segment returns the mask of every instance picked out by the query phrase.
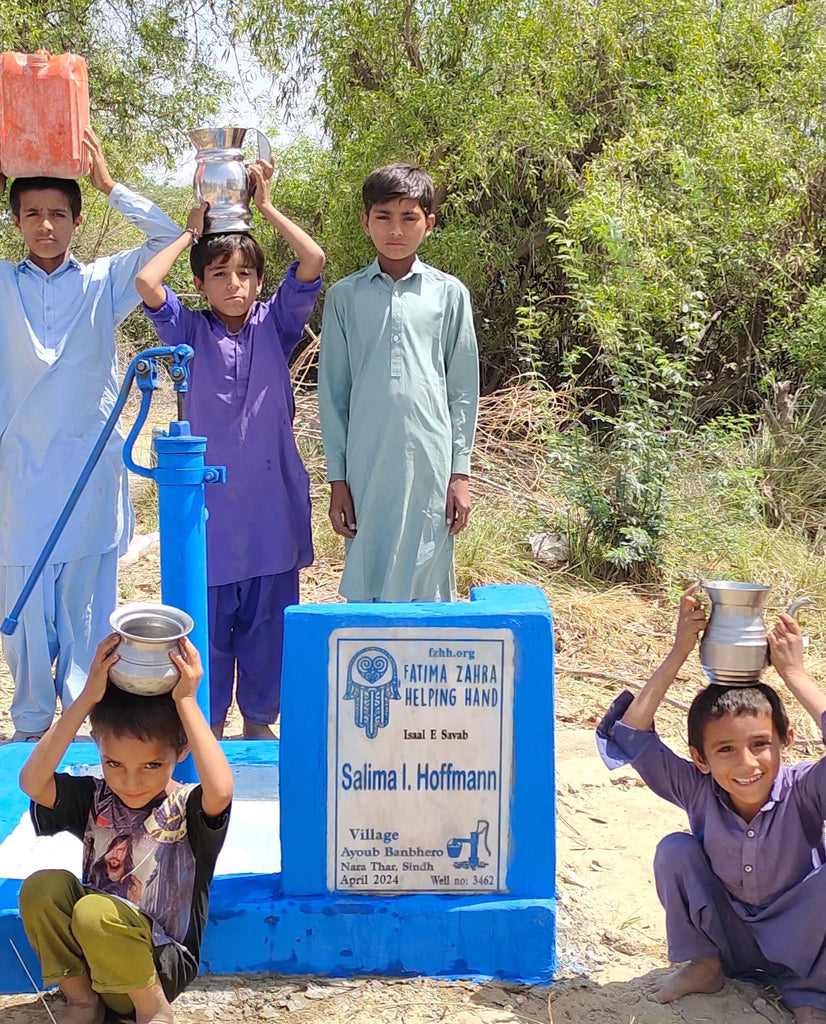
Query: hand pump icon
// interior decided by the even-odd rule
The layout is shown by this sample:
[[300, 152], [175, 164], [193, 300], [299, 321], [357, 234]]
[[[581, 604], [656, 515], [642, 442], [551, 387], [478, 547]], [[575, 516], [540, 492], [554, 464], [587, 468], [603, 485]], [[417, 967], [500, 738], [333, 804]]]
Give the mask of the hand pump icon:
[[466, 843], [469, 847], [469, 854], [467, 860], [454, 862], [454, 868], [474, 870], [488, 866], [488, 861], [479, 860], [480, 839], [484, 847], [485, 856], [490, 857], [491, 853], [488, 843], [489, 824], [487, 820], [481, 819], [477, 821], [476, 830], [472, 831], [468, 837], [460, 838], [451, 838], [446, 845], [446, 853], [452, 858], [461, 856], [462, 848]]

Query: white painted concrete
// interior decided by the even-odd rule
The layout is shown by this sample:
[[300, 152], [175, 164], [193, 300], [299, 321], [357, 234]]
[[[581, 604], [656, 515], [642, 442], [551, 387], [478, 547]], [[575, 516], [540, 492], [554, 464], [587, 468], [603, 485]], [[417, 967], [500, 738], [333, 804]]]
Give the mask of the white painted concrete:
[[[217, 862], [215, 876], [238, 874], [267, 874], [280, 872], [281, 866], [279, 802], [275, 799], [269, 800], [234, 800], [227, 838]], [[80, 877], [82, 861], [82, 842], [66, 832], [52, 837], [36, 837], [29, 815], [25, 813], [15, 828], [0, 845], [0, 878], [23, 879], [38, 870], [60, 868], [72, 870]]]
[[229, 828], [226, 841], [219, 856], [215, 872], [216, 876], [235, 874], [264, 874], [279, 873], [281, 869], [280, 824], [280, 805], [278, 800], [241, 800], [233, 801]]
[[36, 837], [28, 813], [26, 813], [15, 828], [0, 845], [0, 878], [9, 879], [23, 879], [38, 870], [60, 868], [74, 871], [79, 877], [82, 863], [82, 842], [68, 832], [49, 837]]

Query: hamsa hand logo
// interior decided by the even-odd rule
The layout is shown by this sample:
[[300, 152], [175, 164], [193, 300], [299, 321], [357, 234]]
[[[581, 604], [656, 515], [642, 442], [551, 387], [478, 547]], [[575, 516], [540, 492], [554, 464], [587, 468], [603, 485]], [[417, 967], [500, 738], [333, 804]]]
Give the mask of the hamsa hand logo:
[[390, 701], [400, 699], [399, 682], [395, 660], [385, 649], [378, 647], [367, 647], [357, 651], [349, 661], [344, 699], [355, 701], [355, 725], [364, 730], [368, 738], [375, 738], [380, 728], [386, 727], [389, 722]]

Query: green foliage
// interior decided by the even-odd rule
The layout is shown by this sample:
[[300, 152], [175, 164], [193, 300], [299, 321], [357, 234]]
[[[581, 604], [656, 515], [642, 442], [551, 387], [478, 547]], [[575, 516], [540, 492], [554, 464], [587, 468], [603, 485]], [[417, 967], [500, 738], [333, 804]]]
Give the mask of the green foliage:
[[530, 533], [542, 528], [541, 518], [530, 506], [508, 503], [477, 495], [469, 525], [456, 538], [456, 575], [458, 592], [465, 595], [475, 586], [494, 583], [536, 583], [542, 578], [542, 570], [531, 560], [528, 539]]
[[789, 422], [779, 422], [772, 413], [767, 414], [761, 434], [757, 458], [763, 472], [761, 491], [764, 497], [766, 516], [770, 525], [790, 527], [806, 533], [821, 543], [826, 539], [826, 395], [821, 392], [798, 409]]
[[520, 376], [542, 379], [542, 345], [543, 337], [548, 328], [549, 315], [540, 305], [540, 301], [535, 293], [529, 289], [524, 298], [524, 305], [515, 309], [516, 326], [514, 332], [519, 361], [521, 365]]
[[801, 305], [787, 318], [778, 322], [775, 326], [774, 334], [777, 345], [784, 349], [790, 363], [790, 369], [809, 384], [818, 387], [826, 386], [826, 285], [820, 283], [811, 287]]
[[668, 493], [663, 548], [663, 571], [666, 578], [675, 579], [679, 590], [694, 578], [762, 578], [756, 567], [748, 568], [758, 549], [764, 552], [769, 531], [766, 525], [761, 485], [763, 470], [759, 460], [758, 417], [724, 414], [700, 428], [674, 451], [668, 475]]
[[[724, 6], [700, 0], [539, 1], [527, 7], [521, 0], [373, 0], [315, 4], [302, 0], [252, 1], [235, 12], [237, 31], [281, 82], [281, 99], [289, 104], [309, 89], [330, 143], [324, 230], [332, 277], [351, 271], [370, 254], [358, 226], [358, 185], [372, 166], [394, 159], [416, 160], [431, 169], [438, 185], [439, 225], [423, 255], [466, 280], [474, 294], [487, 388], [530, 366], [541, 369], [552, 384], [586, 385], [610, 413], [621, 403], [612, 397], [616, 377], [644, 376], [653, 397], [671, 393], [670, 371], [675, 361], [703, 417], [737, 402], [747, 405], [767, 368], [787, 360], [781, 330], [823, 278], [821, 213], [826, 194], [823, 157], [826, 15], [820, 3], [775, 4], [774, 0], [729, 0]], [[524, 333], [526, 310], [531, 310], [531, 335]]]
[[824, 86], [826, 79], [826, 10], [816, 3], [775, 4], [774, 0], [602, 0], [539, 0], [528, 7], [520, 0], [375, 0], [316, 4], [301, 0], [254, 1], [235, 12], [237, 32], [277, 77], [286, 103], [310, 90], [327, 143], [318, 190], [326, 197], [320, 232], [329, 254], [328, 279], [350, 272], [372, 256], [358, 224], [360, 182], [374, 165], [403, 158], [429, 167], [437, 184], [438, 226], [422, 255], [464, 279], [473, 292], [486, 390], [518, 373], [541, 374], [584, 413], [569, 454], [574, 546], [587, 573], [614, 579], [649, 579], [661, 570], [669, 511], [665, 481], [682, 437], [709, 417], [754, 410], [761, 382], [779, 374], [820, 381], [825, 318], [822, 212], [826, 209]]
[[[766, 521], [765, 442], [758, 424], [747, 424], [742, 418], [725, 416], [708, 430], [702, 429], [684, 443], [676, 453], [669, 472], [667, 512], [662, 551], [662, 576], [672, 593], [677, 593], [693, 580], [721, 578], [763, 583], [772, 587], [766, 618], [768, 622], [794, 599], [805, 593], [821, 605], [826, 598], [826, 564], [822, 535], [804, 530], [802, 520], [795, 519], [781, 529]], [[819, 615], [805, 616], [805, 630], [817, 640]]]
[[[226, 85], [214, 68], [229, 26], [277, 78], [276, 97], [287, 117], [314, 116], [324, 131], [323, 143], [302, 142], [277, 153], [276, 203], [319, 239], [329, 254], [325, 280], [333, 281], [374, 257], [359, 221], [362, 178], [377, 164], [405, 158], [428, 167], [437, 184], [438, 227], [422, 249], [423, 258], [461, 277], [471, 287], [481, 347], [484, 389], [491, 390], [520, 374], [545, 381], [581, 416], [563, 449], [573, 554], [583, 573], [594, 579], [646, 581], [678, 572], [678, 565], [747, 571], [748, 558], [769, 558], [771, 543], [765, 520], [798, 526], [819, 544], [826, 501], [826, 435], [813, 413], [761, 433], [750, 416], [779, 379], [819, 388], [826, 382], [826, 169], [826, 7], [811, 2], [672, 0], [476, 0], [339, 0], [334, 4], [289, 0], [192, 8], [190, 0], [66, 0], [58, 10], [18, 0], [0, 0], [0, 47], [75, 49], [89, 59], [93, 112], [115, 175], [140, 186], [140, 169], [174, 159], [184, 131], [216, 110]], [[139, 238], [84, 185], [85, 221], [75, 248], [82, 258], [136, 243]], [[282, 240], [260, 223], [256, 229], [268, 253], [265, 290], [275, 288], [291, 256]], [[470, 573], [497, 531], [488, 523], [461, 539]], [[181, 222], [191, 199], [187, 187], [153, 194]], [[138, 313], [122, 326], [126, 341], [135, 348], [152, 337]], [[0, 255], [16, 260], [23, 252], [6, 219], [0, 231]], [[182, 258], [170, 278], [175, 289], [191, 295], [188, 265]]]
[[575, 431], [569, 442], [566, 495], [570, 503], [566, 528], [569, 544], [571, 567], [586, 579], [643, 583], [658, 579], [662, 560], [661, 543], [664, 535], [668, 472], [673, 452], [672, 440], [666, 433], [658, 434], [631, 420], [619, 423], [603, 444], [581, 431]]

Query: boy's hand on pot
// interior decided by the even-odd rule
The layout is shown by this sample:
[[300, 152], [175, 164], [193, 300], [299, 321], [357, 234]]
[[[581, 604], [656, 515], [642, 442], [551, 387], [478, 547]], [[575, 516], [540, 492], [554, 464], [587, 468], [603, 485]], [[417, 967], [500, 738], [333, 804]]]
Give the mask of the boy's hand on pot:
[[790, 670], [803, 669], [803, 659], [804, 647], [802, 630], [798, 622], [791, 616], [785, 613], [781, 613], [776, 623], [768, 634], [771, 664], [782, 678]]
[[679, 609], [674, 648], [683, 653], [688, 654], [696, 644], [698, 636], [707, 626], [706, 614], [698, 598], [695, 595], [700, 583], [693, 583], [681, 596]]
[[177, 703], [186, 698], [195, 696], [203, 674], [203, 670], [199, 653], [197, 649], [188, 638], [182, 638], [179, 642], [179, 652], [171, 651], [169, 655], [170, 659], [179, 671], [180, 677], [172, 691], [173, 700]]
[[356, 521], [352, 496], [348, 486], [344, 480], [331, 481], [331, 492], [329, 514], [330, 522], [335, 533], [345, 538], [352, 539], [356, 536]]
[[266, 180], [270, 180], [274, 176], [275, 158], [267, 159], [260, 157], [255, 160], [253, 164], [249, 165], [250, 171], [254, 167], [259, 167]]
[[455, 474], [451, 476], [447, 491], [446, 514], [446, 521], [449, 527], [450, 535], [458, 534], [467, 526], [471, 509], [471, 502], [468, 477], [463, 474]]
[[203, 236], [205, 216], [209, 208], [209, 203], [205, 202], [189, 211], [184, 229], [190, 229], [196, 233], [198, 238]]
[[103, 697], [108, 685], [108, 674], [111, 667], [119, 660], [119, 656], [116, 652], [121, 640], [119, 633], [112, 633], [102, 640], [96, 650], [83, 691], [84, 699], [88, 699], [89, 703], [96, 705]]
[[254, 185], [254, 191], [253, 196], [256, 207], [261, 211], [272, 205], [270, 181], [272, 174], [267, 175], [264, 166], [268, 162], [264, 161], [257, 161], [250, 165], [248, 169]]

